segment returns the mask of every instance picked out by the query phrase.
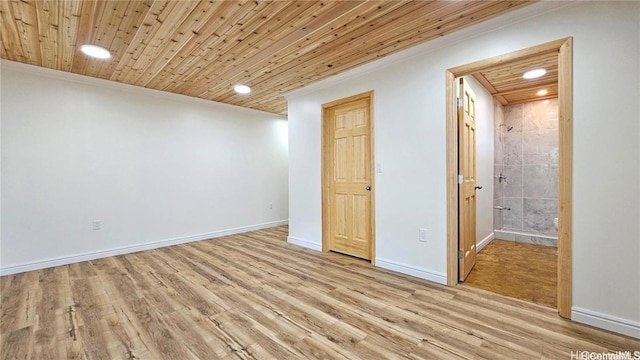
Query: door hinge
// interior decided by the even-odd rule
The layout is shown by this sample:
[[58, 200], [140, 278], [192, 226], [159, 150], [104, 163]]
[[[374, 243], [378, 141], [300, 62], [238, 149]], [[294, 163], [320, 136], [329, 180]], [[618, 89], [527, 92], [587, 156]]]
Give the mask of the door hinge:
[[463, 250], [459, 250], [458, 252], [458, 256], [459, 260], [462, 260], [464, 257], [464, 252]]
[[463, 184], [464, 182], [464, 176], [461, 174], [459, 174], [458, 177], [458, 184]]
[[463, 105], [463, 103], [462, 98], [458, 98], [460, 97], [456, 98], [456, 103], [457, 107], [462, 107]]

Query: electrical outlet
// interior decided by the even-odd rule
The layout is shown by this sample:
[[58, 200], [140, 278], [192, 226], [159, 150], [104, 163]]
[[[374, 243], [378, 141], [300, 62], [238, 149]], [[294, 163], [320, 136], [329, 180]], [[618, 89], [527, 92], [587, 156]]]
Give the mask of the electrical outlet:
[[422, 242], [427, 242], [427, 229], [419, 229], [419, 241]]
[[95, 220], [93, 221], [92, 222], [92, 229], [95, 230], [100, 230], [101, 228], [101, 220]]

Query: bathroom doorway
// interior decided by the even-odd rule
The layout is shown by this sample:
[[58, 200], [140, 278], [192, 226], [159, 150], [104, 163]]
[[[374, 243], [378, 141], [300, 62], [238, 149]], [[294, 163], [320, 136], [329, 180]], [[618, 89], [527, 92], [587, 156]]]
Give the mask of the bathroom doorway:
[[[557, 54], [550, 54], [548, 62], [530, 63], [525, 66], [546, 70], [549, 77], [537, 81], [544, 85], [537, 91], [544, 100], [514, 98], [510, 101], [493, 99], [493, 122], [487, 126], [493, 129], [493, 165], [478, 161], [478, 166], [491, 167], [485, 171], [494, 175], [489, 184], [493, 191], [492, 207], [493, 227], [479, 230], [479, 242], [476, 266], [466, 279], [465, 284], [557, 309], [557, 272], [558, 176], [559, 144], [558, 121], [558, 100], [549, 96], [557, 96], [557, 91], [548, 90], [557, 84]], [[479, 213], [478, 217], [487, 216]]]
[[[457, 138], [456, 107], [456, 78], [486, 72], [502, 67], [498, 73], [513, 70], [519, 66], [533, 69], [540, 59], [553, 54], [557, 66], [555, 83], [541, 82], [536, 85], [548, 87], [548, 94], [542, 95], [540, 89], [531, 87], [527, 92], [523, 89], [501, 90], [497, 80], [492, 83], [486, 76], [476, 78], [497, 100], [523, 104], [527, 102], [513, 99], [519, 96], [529, 97], [533, 100], [537, 96], [542, 102], [557, 96], [557, 122], [558, 140], [557, 163], [557, 200], [547, 199], [557, 203], [559, 223], [556, 263], [557, 271], [557, 308], [560, 315], [569, 318], [571, 309], [571, 157], [572, 41], [570, 37], [526, 49], [450, 69], [447, 72], [447, 172], [448, 206], [447, 226], [448, 230], [447, 261], [447, 276], [449, 285], [456, 285], [459, 271], [458, 266], [459, 245], [461, 232], [459, 228], [458, 185], [458, 151], [460, 145]], [[496, 216], [497, 220], [494, 225], [498, 231], [511, 230], [524, 230], [524, 214], [518, 217], [515, 211], [508, 216]], [[529, 242], [542, 241], [538, 238], [552, 240], [551, 230], [546, 233], [536, 232], [529, 234], [520, 231], [518, 237], [522, 244], [528, 235]], [[527, 217], [529, 227], [543, 227], [553, 223], [553, 218], [538, 222]], [[510, 131], [514, 131], [516, 125], [498, 123], [495, 129], [507, 134], [509, 126], [513, 126]], [[522, 218], [522, 225], [517, 229], [505, 225], [513, 225], [516, 218]], [[496, 174], [499, 185], [507, 182], [504, 172], [500, 183], [500, 169]], [[521, 195], [522, 208], [524, 212], [524, 195]], [[510, 186], [515, 186], [515, 172]], [[528, 207], [540, 205], [535, 203], [527, 203]], [[513, 240], [506, 240], [516, 244], [514, 231]], [[522, 176], [524, 176], [524, 164], [520, 164], [522, 168]], [[503, 204], [495, 205], [505, 208], [510, 208]], [[510, 211], [503, 209], [494, 209], [501, 212]], [[540, 169], [529, 169], [526, 171], [536, 171]], [[505, 134], [502, 139], [507, 142]], [[556, 95], [551, 94], [555, 89]]]

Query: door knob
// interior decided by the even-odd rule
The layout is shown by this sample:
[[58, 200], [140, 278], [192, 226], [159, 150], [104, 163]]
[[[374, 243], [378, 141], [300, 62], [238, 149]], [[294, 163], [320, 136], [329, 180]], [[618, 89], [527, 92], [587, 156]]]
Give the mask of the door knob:
[[483, 188], [481, 187], [483, 186], [475, 186], [475, 189], [479, 189], [478, 190]]
[[367, 187], [366, 185], [366, 190], [369, 191], [371, 191], [371, 187], [369, 184]]

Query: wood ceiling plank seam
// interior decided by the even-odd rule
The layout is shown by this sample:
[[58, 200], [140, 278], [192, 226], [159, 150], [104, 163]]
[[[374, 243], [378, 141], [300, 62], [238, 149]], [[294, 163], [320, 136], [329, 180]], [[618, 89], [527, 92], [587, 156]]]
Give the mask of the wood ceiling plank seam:
[[76, 29], [77, 29], [81, 13], [81, 0], [68, 0], [63, 3], [63, 11], [61, 11], [60, 27], [59, 31], [60, 37], [58, 52], [60, 54], [58, 68], [63, 71], [69, 72], [72, 68], [77, 34]]
[[64, 37], [64, 23], [66, 7], [66, 1], [64, 2], [58, 2], [54, 5], [57, 7], [57, 25], [58, 23], [56, 34], [56, 46], [55, 50], [56, 54], [56, 65], [55, 69], [61, 70], [64, 59], [65, 48]]
[[170, 1], [168, 0], [153, 0], [150, 7], [146, 11], [139, 24], [130, 44], [125, 52], [119, 57], [114, 73], [110, 79], [125, 83], [131, 84], [136, 71], [140, 70], [135, 68], [136, 62], [142, 55], [146, 47], [157, 31], [161, 24], [157, 20], [158, 16]]
[[345, 7], [343, 3], [333, 9], [325, 9], [328, 11], [314, 15], [311, 21], [304, 19], [297, 28], [293, 26], [291, 31], [262, 49], [257, 49], [251, 53], [245, 55], [246, 60], [238, 66], [217, 75], [220, 80], [213, 83], [209, 89], [197, 88], [192, 90], [193, 95], [204, 96], [208, 92], [215, 96], [235, 96], [230, 90], [228, 84], [239, 82], [253, 83], [252, 78], [255, 72], [259, 73], [262, 66], [267, 65], [271, 58], [286, 55], [294, 52], [301, 47], [298, 43], [303, 43], [318, 33], [322, 35], [330, 30], [331, 26], [338, 27], [339, 24], [359, 17], [363, 10], [370, 10], [369, 6], [378, 7], [376, 3], [371, 2], [367, 3], [351, 3], [349, 7]]
[[260, 18], [261, 22], [252, 25], [258, 25], [253, 29], [239, 29], [244, 33], [254, 31], [245, 36], [231, 41], [227, 41], [223, 46], [218, 49], [217, 57], [217, 61], [223, 64], [232, 64], [229, 66], [211, 68], [211, 72], [206, 75], [210, 78], [220, 77], [224, 69], [240, 67], [252, 53], [256, 53], [263, 49], [269, 49], [276, 38], [272, 35], [277, 33], [280, 37], [287, 28], [298, 28], [305, 20], [305, 12], [314, 10], [313, 2], [307, 2], [307, 8], [286, 6], [280, 9], [272, 9], [278, 11], [270, 17], [284, 17], [285, 21], [279, 20], [275, 22], [267, 16], [265, 21]]
[[[359, 53], [352, 56], [358, 56], [360, 59], [360, 64], [362, 64], [404, 49], [411, 47], [416, 43], [420, 43], [434, 38], [442, 36], [447, 33], [447, 28], [452, 26], [452, 22], [448, 22], [437, 28], [438, 33], [430, 37], [427, 32], [423, 33], [426, 37], [422, 36], [409, 36], [401, 40], [396, 39], [395, 41], [402, 41], [403, 45], [386, 46], [388, 44], [383, 44], [364, 53]], [[338, 60], [333, 62], [340, 64], [336, 70], [335, 64], [334, 67], [336, 73], [343, 71], [350, 68], [350, 63], [346, 62], [343, 66]], [[302, 77], [301, 76], [300, 81], [304, 82], [316, 80], [322, 76], [322, 74], [319, 75], [312, 72], [312, 76]], [[481, 11], [477, 11], [473, 14], [477, 14]], [[458, 28], [464, 27], [464, 25], [460, 25]]]
[[[112, 53], [112, 58], [104, 60], [92, 60], [90, 63], [93, 76], [109, 79], [113, 74], [103, 73], [103, 69], [106, 71], [110, 64], [117, 64], [123, 50], [121, 49], [124, 44], [118, 44], [112, 45], [115, 39], [124, 15], [128, 8], [131, 2], [110, 2], [107, 11], [111, 14], [103, 17], [97, 26], [96, 44], [109, 49]], [[164, 2], [159, 4], [163, 5], [158, 10], [157, 16], [164, 11], [170, 11], [181, 2]], [[145, 48], [149, 45], [146, 43]]]
[[201, 30], [207, 23], [207, 21], [215, 11], [226, 3], [222, 1], [204, 2], [200, 2], [185, 21], [180, 24], [170, 36], [170, 40], [163, 49], [156, 57], [143, 73], [135, 80], [136, 83], [146, 87], [151, 79], [155, 78], [160, 72], [164, 70], [165, 66], [173, 61], [174, 57], [178, 55], [183, 47], [197, 34], [201, 32]]
[[525, 72], [535, 67], [540, 67], [545, 68], [547, 72], [546, 76], [550, 76], [554, 73], [556, 77], [558, 73], [558, 68], [552, 65], [538, 64], [532, 64], [527, 67], [523, 67], [519, 69], [514, 69], [509, 71], [493, 72], [483, 72], [483, 75], [488, 79], [493, 82], [497, 82], [510, 81], [516, 77], [524, 80], [522, 77]]
[[73, 64], [71, 70], [71, 72], [79, 74], [84, 74], [84, 70], [86, 67], [87, 59], [79, 50], [81, 45], [90, 43], [93, 36], [93, 32], [95, 17], [97, 14], [97, 1], [82, 1], [81, 3], [80, 16], [76, 33], [76, 42], [73, 51]]
[[[295, 72], [300, 73], [299, 67], [297, 62], [304, 64], [305, 68], [316, 67], [321, 68], [323, 74], [335, 75], [341, 71], [336, 71], [335, 58], [328, 58], [327, 53], [336, 52], [335, 47], [336, 42], [332, 42], [300, 57], [296, 63], [285, 64], [272, 71], [270, 78], [259, 82], [255, 86], [258, 90], [261, 85], [271, 89], [287, 84], [289, 89], [293, 90], [299, 86], [299, 83], [313, 70], [305, 70], [306, 74], [298, 75], [298, 78], [294, 80]], [[390, 14], [393, 19], [389, 19], [382, 25], [373, 30], [366, 29], [367, 38], [372, 37], [385, 36], [396, 24], [396, 19], [403, 18], [403, 24], [408, 23], [404, 20], [406, 16], [411, 16], [414, 21], [408, 21], [409, 25], [403, 26], [403, 28], [411, 29], [418, 26], [424, 13], [429, 13], [433, 14], [433, 5], [439, 8], [448, 7], [450, 12], [455, 12], [458, 8], [451, 9], [455, 6], [455, 3], [439, 4], [431, 3], [423, 4], [423, 6], [407, 14], [395, 17], [394, 14]], [[358, 44], [355, 44], [353, 38], [358, 39], [359, 35], [352, 35], [346, 32], [343, 36], [335, 40], [342, 49], [341, 52], [345, 51], [355, 53], [354, 49], [358, 49]], [[278, 79], [282, 73], [292, 73], [285, 80], [275, 84], [270, 83], [271, 79]], [[355, 63], [354, 67], [362, 63], [358, 61], [361, 53], [358, 52], [354, 57]], [[327, 63], [332, 64], [332, 68], [327, 68]], [[322, 59], [318, 55], [318, 53], [323, 53]], [[345, 66], [346, 70], [351, 67]]]
[[[14, 8], [15, 11], [20, 13], [20, 20], [17, 24], [19, 31], [24, 56], [30, 64], [41, 66], [43, 62], [40, 44], [40, 32], [37, 12], [36, 7], [34, 2], [21, 2], [19, 7]], [[18, 3], [13, 4], [18, 5]]]
[[[103, 47], [104, 48], [108, 48], [111, 40], [110, 32], [112, 31], [112, 23], [115, 22], [119, 12], [122, 13], [122, 4], [126, 4], [126, 3], [115, 1], [104, 1], [102, 4], [102, 11], [99, 12], [100, 15], [97, 21], [94, 25], [95, 27], [92, 33], [93, 37], [91, 44]], [[100, 78], [100, 71], [102, 64], [106, 61], [110, 61], [111, 59], [102, 60], [102, 59], [89, 58], [87, 64], [85, 71], [85, 75]]]
[[6, 55], [6, 59], [14, 61], [21, 61], [23, 62], [27, 61], [23, 48], [18, 26], [19, 21], [14, 13], [13, 2], [4, 1], [0, 1], [0, 20], [2, 20], [2, 31], [0, 31], [0, 35]]
[[222, 8], [216, 10], [216, 11], [202, 28], [200, 33], [190, 39], [172, 59], [170, 63], [166, 64], [162, 71], [157, 74], [147, 86], [159, 89], [166, 89], [171, 86], [176, 86], [176, 82], [180, 79], [185, 76], [184, 72], [195, 62], [194, 58], [196, 52], [212, 48], [217, 44], [224, 40], [220, 34], [235, 21], [240, 18], [246, 10], [246, 3], [239, 3], [225, 2], [224, 4], [232, 7], [232, 9]]
[[[421, 28], [416, 35], [413, 30], [402, 32], [407, 26], [400, 27], [397, 32], [397, 35], [390, 37], [385, 43], [372, 48], [368, 48], [366, 52], [360, 53], [356, 56], [369, 55], [376, 55], [376, 57], [381, 57], [412, 46], [416, 43], [421, 43], [430, 39], [441, 37], [450, 32], [449, 29], [461, 29], [470, 25], [470, 20], [481, 19], [506, 9], [503, 8], [493, 9], [502, 3], [486, 2], [477, 2], [482, 5], [476, 8], [469, 7], [463, 10], [459, 10], [448, 14], [441, 18], [435, 23], [417, 25]], [[388, 45], [394, 43], [393, 47]], [[349, 54], [352, 58], [355, 55]], [[336, 63], [340, 64], [339, 59]]]
[[[323, 40], [321, 45], [313, 46], [314, 45], [302, 49], [293, 55], [297, 57], [307, 54], [309, 52], [317, 49], [323, 45], [330, 45], [335, 46], [337, 39], [344, 39], [343, 36], [348, 36], [352, 38], [365, 35], [371, 32], [370, 26], [375, 25], [370, 23], [378, 20], [379, 16], [383, 18], [379, 19], [384, 23], [380, 26], [384, 26], [386, 22], [393, 21], [387, 18], [390, 17], [402, 17], [417, 11], [419, 7], [426, 6], [427, 2], [411, 2], [408, 4], [402, 2], [398, 2], [402, 7], [386, 8], [390, 11], [381, 12], [381, 13], [376, 12], [373, 17], [369, 14], [365, 14], [361, 17], [367, 17], [366, 21], [357, 25], [351, 24], [345, 24], [349, 31], [341, 31], [342, 27], [335, 28], [335, 31], [328, 34], [329, 37]], [[282, 59], [286, 62], [288, 59]], [[281, 61], [282, 57], [277, 60]]]
[[[286, 7], [288, 3], [280, 1], [277, 1], [270, 4], [276, 4], [270, 6], [278, 6], [278, 8], [269, 8], [265, 7], [255, 14], [249, 24], [245, 24], [244, 32], [248, 32], [250, 33], [256, 31], [260, 24], [257, 18], [261, 18], [261, 20], [267, 16], [263, 14], [266, 11], [272, 12], [273, 11], [278, 11]], [[156, 79], [162, 69], [159, 65], [155, 67], [158, 69], [152, 74], [146, 78], [149, 78], [145, 81], [145, 85], [149, 84]], [[178, 55], [182, 50], [186, 44], [182, 44], [177, 51], [173, 54], [172, 58]], [[207, 56], [211, 56], [205, 52], [201, 55], [205, 58], [200, 62], [207, 62], [208, 60]]]
[[549, 71], [545, 76], [534, 79], [524, 79], [522, 76], [523, 73], [515, 73], [509, 77], [502, 77], [498, 79], [487, 77], [488, 81], [489, 81], [498, 89], [505, 87], [518, 86], [516, 85], [524, 83], [545, 82], [549, 79], [557, 78], [559, 72], [555, 71]]
[[40, 25], [37, 19], [39, 19], [35, 3], [31, 2], [29, 3], [23, 3], [20, 7], [21, 17], [22, 21], [19, 23], [23, 52], [32, 65], [42, 65], [43, 61], [40, 43]]
[[[347, 38], [351, 39], [359, 36], [353, 32], [361, 32], [368, 35], [372, 32], [365, 23], [360, 26], [335, 38], [335, 39], [302, 55], [297, 56], [294, 58], [290, 59], [290, 62], [283, 62], [279, 65], [275, 62], [270, 63], [272, 68], [264, 81], [260, 79], [261, 76], [253, 80], [256, 88], [258, 89], [263, 86], [272, 88], [272, 84], [269, 84], [270, 79], [274, 78], [284, 73], [290, 73], [301, 63], [308, 64], [312, 62], [318, 62], [323, 64], [323, 66], [328, 66], [327, 63], [331, 64], [331, 62], [323, 57], [321, 59], [318, 55], [319, 53], [326, 54], [328, 50], [327, 49], [335, 46], [341, 42], [345, 42]], [[329, 72], [333, 70], [325, 70]], [[415, 14], [415, 11], [410, 12]]]
[[[193, 66], [188, 67], [194, 71], [183, 74], [184, 82], [178, 84], [171, 90], [183, 94], [187, 92], [194, 83], [203, 82], [207, 83], [217, 76], [207, 72], [222, 66], [226, 66], [230, 64], [235, 67], [233, 56], [225, 57], [225, 52], [237, 46], [245, 47], [248, 46], [246, 42], [236, 36], [246, 24], [250, 22], [252, 15], [261, 16], [260, 14], [265, 8], [251, 10], [256, 14], [250, 12], [246, 14], [222, 34], [218, 42], [219, 46], [200, 49], [199, 54], [192, 53], [190, 61], [194, 63]], [[313, 2], [304, 2], [305, 7], [299, 6], [293, 9], [297, 11], [313, 6]], [[208, 66], [208, 58], [215, 58], [215, 62], [218, 66]], [[285, 6], [283, 9], [290, 8], [290, 6]]]
[[[191, 94], [196, 95], [202, 94], [207, 92], [209, 87], [215, 86], [220, 82], [224, 84], [227, 92], [230, 92], [230, 85], [232, 84], [228, 78], [233, 73], [244, 73], [248, 71], [251, 66], [263, 59], [271, 57], [274, 53], [288, 46], [292, 43], [306, 37], [306, 31], [302, 28], [313, 27], [315, 22], [319, 19], [326, 19], [328, 14], [328, 18], [336, 18], [335, 9], [340, 13], [348, 12], [343, 4], [353, 4], [353, 2], [333, 2], [331, 7], [325, 5], [309, 7], [305, 9], [300, 9], [286, 16], [296, 19], [295, 21], [290, 20], [280, 21], [278, 26], [267, 31], [263, 30], [261, 34], [251, 40], [255, 43], [260, 43], [260, 48], [246, 45], [245, 50], [237, 54], [230, 52], [233, 48], [222, 54], [219, 60], [223, 63], [231, 63], [232, 67], [221, 67], [220, 70], [216, 69], [212, 69], [213, 73], [207, 73], [209, 78], [217, 79], [221, 79], [206, 87], [190, 88], [189, 90]], [[313, 19], [309, 25], [309, 18]], [[194, 82], [198, 83], [197, 76]], [[259, 56], [255, 56], [255, 54], [263, 54]]]
[[334, 46], [331, 51], [333, 54], [332, 62], [337, 62], [345, 54], [356, 57], [365, 52], [361, 51], [355, 52], [349, 50], [364, 47], [368, 44], [381, 43], [377, 46], [387, 47], [389, 43], [394, 43], [396, 38], [403, 35], [413, 37], [425, 31], [425, 26], [429, 29], [435, 29], [439, 28], [441, 23], [451, 18], [455, 18], [466, 7], [468, 11], [473, 11], [472, 3], [464, 3], [448, 2], [446, 3], [432, 3], [418, 11], [401, 18], [401, 24], [390, 22], [367, 33], [366, 37], [357, 37], [345, 43], [340, 44], [338, 47]]
[[553, 52], [545, 53], [540, 55], [532, 56], [526, 59], [522, 60], [508, 62], [482, 71], [484, 72], [491, 73], [495, 72], [504, 71], [520, 71], [529, 67], [532, 66], [538, 65], [542, 63], [557, 66], [557, 59], [558, 55], [557, 50]]
[[53, 69], [57, 69], [58, 30], [59, 26], [58, 21], [58, 4], [51, 1], [36, 0], [35, 5], [36, 11], [38, 15], [38, 26], [40, 50], [42, 55], [42, 66]]
[[494, 81], [490, 80], [491, 82], [498, 91], [506, 91], [511, 89], [520, 87], [525, 86], [531, 86], [556, 80], [557, 78], [557, 73], [554, 77], [552, 73], [550, 76], [545, 76], [534, 80], [522, 79], [520, 75], [516, 75], [510, 80], [498, 81]]
[[554, 77], [553, 73], [551, 76], [547, 76], [543, 77], [533, 80], [521, 79], [521, 76], [518, 75], [514, 76], [513, 80], [509, 81], [496, 82], [492, 81], [491, 82], [498, 92], [503, 92], [521, 88], [532, 87], [537, 86], [541, 84], [546, 84], [552, 82], [556, 82], [558, 77], [556, 73]]
[[510, 104], [516, 101], [523, 99], [537, 99], [548, 96], [554, 97], [558, 97], [557, 89], [553, 89], [545, 88], [548, 92], [543, 95], [538, 95], [539, 88], [534, 88], [533, 91], [526, 91], [511, 93], [512, 94], [500, 95], [505, 98]]
[[[392, 4], [402, 4], [398, 6], [390, 7], [388, 1], [384, 6], [374, 5], [377, 9], [384, 8], [384, 12], [375, 12], [373, 16], [369, 16], [369, 12], [366, 12], [359, 15], [347, 13], [322, 27], [319, 27], [314, 33], [309, 35], [309, 39], [313, 37], [316, 32], [320, 38], [326, 38], [327, 42], [336, 38], [343, 28], [347, 28], [351, 31], [365, 27], [364, 32], [368, 31], [367, 26], [370, 22], [375, 21], [380, 17], [398, 9], [399, 6], [405, 6], [404, 2], [395, 2]], [[314, 45], [318, 40], [314, 39], [311, 46], [302, 47], [295, 43], [291, 44], [289, 47], [282, 50], [283, 55], [279, 55], [275, 63], [269, 58], [264, 59], [261, 63], [256, 63], [254, 67], [268, 68], [260, 72], [258, 76], [247, 80], [251, 82], [253, 87], [258, 93], [263, 90], [261, 85], [265, 80], [258, 80], [264, 77], [271, 78], [271, 74], [277, 67], [272, 66], [281, 62], [284, 64], [296, 60], [301, 52], [306, 54], [321, 46], [319, 45]], [[337, 25], [344, 21], [343, 17], [351, 17], [344, 25]], [[360, 23], [352, 24], [351, 21], [361, 18]], [[227, 94], [227, 97], [234, 96], [233, 94]], [[371, 11], [376, 9], [366, 9]], [[237, 81], [240, 79], [233, 79], [232, 80]], [[409, 12], [413, 10], [409, 8]], [[424, 4], [419, 5], [424, 7]]]
[[130, 40], [125, 49], [116, 61], [114, 70], [110, 78], [110, 80], [121, 82], [125, 82], [121, 79], [125, 78], [127, 72], [131, 70], [131, 66], [142, 51], [141, 43], [149, 29], [147, 24], [153, 24], [153, 16], [152, 9], [156, 3], [155, 0], [144, 1], [144, 7], [139, 8], [139, 13], [136, 17], [136, 22], [131, 24], [134, 31], [129, 35]]
[[[6, 51], [4, 42], [2, 36], [0, 36], [0, 59], [8, 59], [9, 57]], [[0, 21], [2, 17], [0, 15]]]
[[207, 98], [210, 98], [208, 95]]
[[257, 4], [249, 1], [241, 2], [224, 2], [230, 6], [218, 9], [210, 18], [202, 29], [202, 34], [198, 34], [192, 38], [190, 40], [173, 59], [173, 61], [165, 66], [164, 70], [158, 74], [152, 85], [151, 82], [148, 86], [156, 89], [163, 90], [168, 86], [173, 85], [177, 80], [183, 76], [182, 69], [188, 69], [194, 62], [194, 53], [199, 52], [212, 47], [222, 41], [222, 33], [240, 19]]
[[78, 25], [81, 5], [79, 0], [73, 0], [63, 3], [63, 11], [61, 11], [60, 27], [59, 34], [60, 38], [58, 51], [60, 55], [58, 69], [67, 72], [71, 70], [73, 63], [73, 54], [76, 41], [76, 30]]
[[[440, 26], [436, 28], [437, 32], [435, 33], [423, 32], [423, 34], [413, 37], [409, 34], [400, 38], [395, 39], [396, 42], [404, 42], [404, 48], [412, 46], [416, 43], [423, 42], [434, 38], [441, 37], [453, 31], [467, 27], [476, 21], [482, 21], [502, 13], [508, 10], [508, 7], [500, 7], [500, 3], [491, 2], [488, 6], [475, 9], [469, 14], [470, 16], [462, 15], [452, 20], [446, 21]], [[372, 53], [376, 53], [379, 55], [385, 55], [389, 53], [390, 48], [389, 47], [381, 51], [373, 50]], [[473, 21], [470, 24], [469, 20]]]
[[[9, 14], [10, 10], [5, 7], [11, 3], [4, 1], [0, 1], [0, 24], [6, 24], [17, 25], [15, 19]], [[5, 35], [6, 37], [4, 26], [0, 32], [0, 59], [9, 59], [9, 55], [7, 52], [7, 47], [4, 42]], [[5, 17], [9, 18], [11, 20], [5, 20]]]
[[[224, 14], [221, 19], [222, 21], [213, 28], [206, 31], [211, 34], [202, 41], [196, 41], [188, 48], [185, 47], [184, 56], [179, 56], [180, 60], [178, 61], [160, 75], [150, 86], [156, 89], [180, 93], [172, 89], [184, 83], [189, 83], [190, 79], [200, 70], [197, 64], [203, 54], [213, 51], [216, 46], [226, 41], [226, 34], [232, 29], [236, 23], [242, 19], [256, 7], [262, 3], [258, 2], [245, 2], [242, 7], [238, 7], [232, 14]], [[211, 54], [207, 56], [212, 56], [215, 54]], [[210, 63], [206, 66], [212, 66]]]
[[[293, 7], [287, 2], [276, 2], [269, 4], [271, 6], [263, 8], [260, 12], [255, 13], [251, 18], [245, 19], [239, 25], [239, 33], [236, 41], [226, 42], [219, 50], [221, 56], [230, 52], [234, 58], [239, 56], [231, 51], [239, 47], [256, 45], [261, 39], [265, 41], [260, 44], [265, 46], [272, 41], [268, 37], [283, 27], [291, 27], [298, 26], [290, 22], [294, 20], [300, 21], [304, 17], [304, 13], [314, 8], [313, 2], [305, 2], [306, 7], [299, 6]], [[279, 19], [274, 22], [272, 18], [282, 18], [286, 19], [283, 21]], [[252, 41], [255, 44], [248, 44]]]
[[537, 101], [541, 101], [545, 100], [554, 99], [558, 97], [558, 95], [556, 94], [552, 94], [544, 96], [539, 96], [524, 98], [515, 99], [511, 100], [506, 100], [508, 101], [508, 105], [512, 105], [530, 102]]
[[[283, 55], [278, 56], [276, 61], [284, 63], [292, 60], [285, 57], [290, 56], [295, 58], [314, 50], [338, 37], [343, 33], [353, 34], [354, 31], [367, 26], [373, 21], [375, 21], [380, 17], [386, 15], [390, 12], [398, 9], [399, 6], [406, 6], [404, 2], [395, 2], [381, 1], [380, 4], [374, 14], [367, 13], [352, 15], [350, 20], [341, 26], [333, 25], [333, 23], [340, 23], [342, 19], [337, 19], [328, 24], [325, 28], [329, 27], [328, 31], [323, 32], [317, 31], [309, 36], [311, 41], [308, 45], [302, 46], [296, 44], [292, 44], [295, 48], [291, 51]], [[279, 63], [269, 60], [267, 67]], [[414, 2], [410, 4], [424, 6], [418, 2]], [[363, 34], [371, 30], [364, 28]], [[367, 2], [368, 5], [373, 2]], [[318, 37], [315, 37], [317, 33]], [[385, 9], [382, 11], [378, 10]]]
[[100, 73], [106, 78], [111, 79], [113, 76], [119, 63], [119, 59], [125, 55], [130, 44], [137, 31], [137, 30], [147, 13], [147, 11], [151, 6], [151, 2], [130, 1], [119, 24], [108, 48], [112, 53], [113, 59], [109, 61], [105, 61], [102, 66]]
[[516, 68], [505, 69], [501, 69], [492, 71], [483, 71], [483, 73], [487, 79], [498, 80], [505, 78], [511, 78], [514, 74], [518, 74], [521, 76], [527, 71], [532, 69], [535, 67], [540, 67], [545, 68], [548, 72], [553, 71], [557, 72], [558, 70], [557, 66], [556, 66], [542, 62], [536, 63], [530, 63], [530, 65]]
[[137, 17], [133, 14], [139, 14], [136, 8], [139, 5], [146, 6], [146, 4], [135, 1], [129, 1], [126, 5], [126, 7], [122, 6], [117, 9], [112, 9], [114, 13], [109, 22], [108, 29], [103, 32], [108, 36], [101, 38], [104, 48], [108, 49], [111, 54], [111, 58], [104, 60], [100, 63], [100, 68], [98, 71], [99, 77], [105, 79], [110, 79], [117, 64], [120, 58], [126, 49], [126, 41], [122, 34], [123, 32], [127, 32], [129, 24]]
[[198, 2], [189, 1], [191, 2], [171, 2], [177, 6], [172, 9], [166, 9], [158, 16], [157, 21], [161, 24], [157, 29], [153, 36], [149, 38], [147, 44], [133, 66], [137, 71], [131, 74], [128, 81], [133, 84], [144, 86], [144, 82], [140, 82], [140, 78], [154, 61], [159, 58], [159, 54], [162, 52], [166, 45], [171, 43], [171, 38], [177, 27], [184, 21], [185, 21], [197, 6]]
[[292, 85], [292, 87], [293, 87], [293, 86]]
[[548, 90], [552, 90], [555, 87], [557, 90], [557, 78], [556, 81], [542, 84], [515, 89], [496, 93], [495, 95], [510, 95], [518, 93], [535, 91], [539, 90], [543, 88], [548, 88]]

